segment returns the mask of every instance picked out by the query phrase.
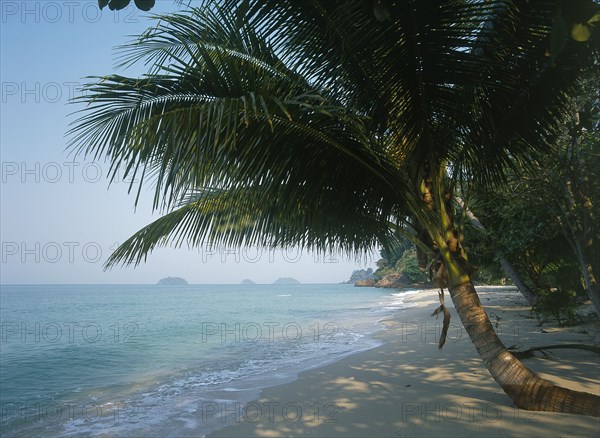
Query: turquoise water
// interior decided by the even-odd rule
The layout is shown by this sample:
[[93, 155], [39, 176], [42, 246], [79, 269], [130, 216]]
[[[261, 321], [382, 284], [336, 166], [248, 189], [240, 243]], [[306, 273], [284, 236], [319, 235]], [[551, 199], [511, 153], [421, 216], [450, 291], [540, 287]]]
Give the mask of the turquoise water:
[[260, 389], [293, 380], [298, 372], [336, 361], [342, 357], [377, 346], [371, 335], [381, 327], [378, 322], [390, 312], [403, 306], [401, 294], [375, 288], [357, 288], [347, 285], [200, 285], [178, 286], [139, 285], [15, 285], [0, 287], [0, 392], [2, 436], [202, 436], [237, 419], [233, 413], [226, 419], [220, 411], [239, 409], [259, 395]]

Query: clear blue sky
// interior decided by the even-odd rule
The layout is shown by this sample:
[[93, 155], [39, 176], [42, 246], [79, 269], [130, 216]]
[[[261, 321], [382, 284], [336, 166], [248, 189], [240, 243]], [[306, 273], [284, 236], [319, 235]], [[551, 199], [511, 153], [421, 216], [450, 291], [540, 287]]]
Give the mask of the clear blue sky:
[[[153, 252], [144, 265], [103, 272], [102, 265], [115, 245], [158, 216], [150, 211], [150, 196], [143, 198], [136, 212], [133, 207], [134, 196], [127, 194], [127, 181], [117, 181], [108, 190], [107, 169], [104, 163], [72, 158], [66, 150], [65, 133], [74, 117], [69, 115], [77, 107], [66, 104], [89, 75], [103, 75], [116, 72], [114, 47], [127, 42], [153, 24], [147, 13], [139, 11], [132, 5], [121, 11], [98, 10], [97, 1], [17, 1], [1, 0], [0, 5], [1, 83], [0, 134], [2, 175], [0, 193], [2, 258], [0, 282], [4, 284], [23, 283], [154, 283], [164, 276], [182, 276], [192, 283], [238, 283], [246, 277], [265, 284], [283, 276], [292, 276], [305, 283], [338, 282], [347, 279], [353, 270], [374, 265], [373, 258], [361, 264], [337, 254], [326, 258], [304, 253], [300, 258], [296, 250], [261, 252], [256, 248], [229, 251], [224, 248], [166, 248]], [[166, 13], [178, 8], [172, 0], [159, 0], [151, 13]], [[140, 66], [120, 73], [135, 76], [143, 72]]]

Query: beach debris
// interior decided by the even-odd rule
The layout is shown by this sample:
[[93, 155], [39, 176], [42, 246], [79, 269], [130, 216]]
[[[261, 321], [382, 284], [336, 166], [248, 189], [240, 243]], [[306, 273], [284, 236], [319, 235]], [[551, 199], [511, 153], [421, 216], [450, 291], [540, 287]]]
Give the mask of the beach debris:
[[549, 359], [550, 355], [544, 350], [563, 349], [578, 349], [588, 351], [600, 355], [600, 347], [594, 345], [578, 344], [558, 344], [556, 345], [550, 345], [538, 347], [533, 347], [526, 350], [520, 351], [510, 351], [514, 356], [520, 359], [524, 359], [533, 357], [537, 357], [533, 352], [540, 352], [545, 359]]

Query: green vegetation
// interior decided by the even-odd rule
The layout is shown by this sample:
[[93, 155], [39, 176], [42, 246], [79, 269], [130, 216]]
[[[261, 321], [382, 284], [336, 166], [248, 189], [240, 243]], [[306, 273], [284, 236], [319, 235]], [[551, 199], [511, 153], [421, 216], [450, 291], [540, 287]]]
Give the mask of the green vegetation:
[[[155, 189], [154, 206], [166, 214], [133, 235], [112, 254], [106, 265], [141, 263], [155, 247], [169, 244], [198, 246], [206, 240], [227, 246], [301, 247], [316, 250], [360, 254], [380, 244], [389, 251], [405, 238], [417, 245], [419, 265], [435, 274], [436, 284], [449, 290], [459, 317], [488, 370], [519, 408], [600, 415], [600, 397], [555, 386], [532, 372], [510, 354], [495, 332], [473, 286], [474, 269], [467, 254], [463, 218], [454, 200], [459, 193], [468, 204], [474, 191], [498, 192], [495, 209], [501, 210], [500, 193], [510, 169], [535, 165], [553, 149], [584, 71], [598, 64], [598, 32], [594, 25], [600, 6], [591, 1], [564, 2], [496, 1], [373, 2], [369, 0], [286, 1], [274, 0], [229, 0], [222, 2], [206, 1], [187, 13], [168, 16], [127, 48], [122, 57], [126, 66], [141, 60], [152, 66], [145, 77], [104, 76], [88, 86], [80, 100], [88, 104], [70, 132], [74, 149], [81, 153], [110, 160], [114, 172], [139, 182], [137, 204], [142, 186], [151, 183]], [[578, 252], [586, 259], [588, 248]]]
[[386, 251], [382, 251], [382, 258], [377, 263], [378, 268], [374, 273], [376, 278], [380, 279], [388, 275], [401, 274], [407, 283], [424, 283], [430, 281], [424, 269], [419, 266], [416, 248], [411, 247], [394, 256], [388, 255]]
[[350, 278], [346, 283], [351, 284], [353, 284], [359, 281], [372, 280], [376, 277], [375, 276], [372, 268], [367, 268], [369, 269], [364, 270], [366, 269], [355, 270], [353, 271]]
[[533, 308], [541, 318], [554, 318], [561, 322], [573, 323], [576, 300], [591, 299], [600, 316], [600, 298], [596, 277], [600, 269], [600, 224], [597, 219], [600, 215], [600, 128], [600, 104], [595, 93], [600, 87], [600, 80], [596, 74], [582, 83], [584, 93], [572, 99], [569, 116], [551, 154], [538, 160], [535, 166], [516, 168], [507, 174], [507, 183], [492, 190], [480, 190], [474, 194], [472, 207], [488, 228], [485, 233], [467, 226], [466, 233], [471, 259], [497, 278], [501, 274], [496, 263], [496, 255], [492, 249], [497, 249], [512, 263], [527, 286], [538, 298]]
[[541, 290], [537, 300], [533, 307], [533, 311], [538, 315], [538, 318], [553, 318], [560, 324], [574, 324], [576, 319], [576, 305], [575, 298], [576, 294], [574, 291], [564, 288], [553, 289]]

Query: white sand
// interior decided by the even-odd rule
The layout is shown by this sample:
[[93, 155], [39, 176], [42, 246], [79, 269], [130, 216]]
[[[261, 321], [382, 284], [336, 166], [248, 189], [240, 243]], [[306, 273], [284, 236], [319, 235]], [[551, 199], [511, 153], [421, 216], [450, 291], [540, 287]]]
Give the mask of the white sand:
[[[284, 436], [339, 437], [568, 437], [600, 437], [600, 418], [573, 415], [524, 411], [516, 408], [488, 373], [463, 329], [448, 296], [446, 302], [453, 316], [445, 348], [438, 351], [437, 344], [441, 321], [429, 316], [438, 304], [436, 291], [426, 291], [406, 298], [406, 302], [415, 306], [401, 311], [386, 322], [387, 329], [376, 335], [384, 343], [380, 347], [348, 357], [334, 364], [302, 373], [295, 382], [265, 390], [259, 400], [245, 406], [244, 416], [236, 419], [234, 424], [216, 432], [215, 437], [280, 437]], [[518, 292], [503, 288], [478, 288], [482, 302], [492, 319], [498, 322], [497, 331], [507, 346], [516, 345], [520, 348], [563, 343], [599, 344], [600, 340], [600, 322], [596, 321], [572, 328], [554, 328], [547, 324], [541, 328]], [[525, 364], [551, 381], [573, 389], [600, 394], [600, 356], [581, 350], [552, 350], [553, 360], [526, 359]]]

